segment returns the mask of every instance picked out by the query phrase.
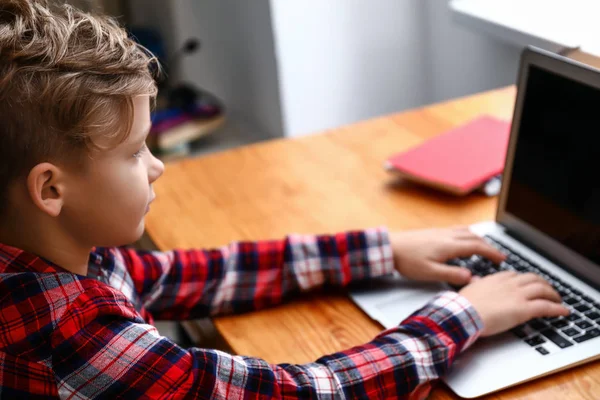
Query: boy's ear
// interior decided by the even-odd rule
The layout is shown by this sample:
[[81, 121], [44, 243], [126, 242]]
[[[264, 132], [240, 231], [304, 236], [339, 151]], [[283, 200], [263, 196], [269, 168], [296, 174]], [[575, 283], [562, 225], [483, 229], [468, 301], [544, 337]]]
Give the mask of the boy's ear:
[[32, 201], [40, 210], [53, 217], [59, 216], [64, 203], [64, 177], [60, 169], [51, 163], [44, 162], [37, 165], [31, 169], [27, 178], [27, 187], [29, 195]]

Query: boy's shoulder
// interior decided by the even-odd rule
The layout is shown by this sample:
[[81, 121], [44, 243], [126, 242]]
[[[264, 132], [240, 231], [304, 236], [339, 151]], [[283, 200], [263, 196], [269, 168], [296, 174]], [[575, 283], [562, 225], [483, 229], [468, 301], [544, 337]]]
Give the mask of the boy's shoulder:
[[[6, 272], [0, 273], [0, 305], [0, 347], [4, 348], [7, 353], [15, 355], [22, 354], [29, 354], [36, 361], [43, 359], [41, 348], [48, 344], [62, 317], [72, 304], [82, 293], [100, 286], [102, 283], [66, 272], [44, 272], [24, 271], [22, 272]], [[40, 355], [34, 348], [41, 350]]]
[[140, 305], [141, 301], [134, 293], [134, 285], [126, 267], [125, 254], [117, 248], [96, 248], [90, 253], [87, 276], [79, 275], [68, 271], [38, 256], [16, 248], [0, 244], [0, 349], [15, 356], [25, 355], [31, 361], [43, 361], [49, 345], [67, 332], [74, 333], [83, 328], [92, 321], [109, 315], [113, 318], [121, 318], [142, 324], [147, 313]]
[[[112, 304], [118, 305], [121, 310], [131, 309], [131, 315], [135, 313], [134, 309], [126, 297], [116, 289], [98, 280], [68, 272], [47, 272], [24, 271], [20, 272], [6, 272], [0, 273], [0, 312], [0, 345], [8, 350], [16, 345], [15, 351], [27, 343], [31, 344], [35, 337], [42, 341], [49, 341], [62, 322], [67, 319], [64, 315], [77, 315], [77, 319], [83, 324], [86, 319], [86, 314], [98, 314], [98, 307]], [[32, 349], [19, 349], [25, 351]]]
[[113, 288], [98, 280], [67, 272], [47, 272], [24, 271], [16, 272], [0, 273], [0, 293], [6, 294], [0, 297], [0, 326], [3, 322], [2, 318], [13, 316], [18, 316], [24, 319], [35, 318], [39, 323], [46, 318], [49, 323], [57, 321], [71, 304], [83, 294], [95, 293], [104, 296], [124, 296]]
[[8, 296], [0, 296], [0, 307], [4, 306], [6, 302], [19, 304], [28, 298], [30, 302], [35, 302], [37, 306], [42, 305], [42, 301], [35, 301], [38, 297], [50, 304], [59, 307], [64, 305], [70, 303], [83, 293], [95, 288], [100, 288], [111, 291], [114, 290], [102, 282], [93, 278], [79, 275], [66, 271], [28, 271], [18, 271], [0, 272], [0, 293], [8, 293]]

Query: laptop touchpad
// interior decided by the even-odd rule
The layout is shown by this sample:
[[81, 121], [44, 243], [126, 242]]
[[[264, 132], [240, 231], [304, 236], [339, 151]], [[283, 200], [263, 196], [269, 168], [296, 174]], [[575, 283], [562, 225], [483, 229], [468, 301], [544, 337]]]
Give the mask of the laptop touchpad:
[[422, 285], [418, 288], [411, 286], [400, 289], [396, 296], [378, 304], [376, 306], [387, 319], [392, 319], [396, 325], [422, 307], [441, 291], [446, 289], [442, 284], [432, 284], [430, 285]]
[[408, 280], [397, 275], [372, 281], [367, 287], [364, 287], [360, 290], [353, 291], [353, 296], [359, 303], [364, 305], [371, 304], [371, 306], [377, 309], [377, 313], [384, 319], [379, 321], [387, 328], [398, 324], [407, 317], [423, 306], [440, 292], [449, 288], [447, 285], [440, 283], [425, 283]]

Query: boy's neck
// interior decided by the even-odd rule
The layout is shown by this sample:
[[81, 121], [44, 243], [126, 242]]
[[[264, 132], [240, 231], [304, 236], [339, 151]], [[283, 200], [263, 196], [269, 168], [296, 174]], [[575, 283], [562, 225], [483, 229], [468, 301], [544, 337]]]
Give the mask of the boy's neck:
[[44, 229], [44, 224], [25, 226], [21, 224], [10, 224], [5, 222], [0, 227], [0, 243], [17, 248], [36, 255], [50, 261], [64, 269], [76, 274], [86, 276], [88, 271], [88, 264], [91, 248], [82, 246], [77, 243], [62, 232], [48, 229]]

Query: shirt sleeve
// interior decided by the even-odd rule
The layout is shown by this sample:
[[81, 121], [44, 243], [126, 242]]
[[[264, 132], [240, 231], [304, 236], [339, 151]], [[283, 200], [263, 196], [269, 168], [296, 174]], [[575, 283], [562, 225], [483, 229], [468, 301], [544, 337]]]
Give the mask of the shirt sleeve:
[[117, 249], [116, 257], [121, 258], [132, 277], [134, 285], [144, 305], [156, 319], [189, 319], [255, 310], [279, 304], [293, 294], [326, 285], [345, 286], [351, 283], [391, 273], [394, 269], [392, 253], [387, 230], [380, 228], [370, 230], [342, 233], [335, 235], [291, 235], [282, 240], [271, 241], [234, 243], [218, 249], [159, 252], [146, 252], [123, 248]]
[[60, 398], [106, 398], [269, 399], [276, 398], [296, 399], [422, 399], [428, 395], [431, 382], [446, 372], [457, 355], [474, 341], [482, 327], [479, 317], [466, 299], [453, 292], [444, 292], [395, 328], [383, 332], [367, 344], [321, 358], [312, 363], [301, 365], [285, 364], [271, 365], [262, 359], [230, 355], [220, 351], [195, 348], [184, 349], [158, 334], [153, 326], [145, 324], [124, 296], [107, 288], [100, 287], [88, 290], [79, 296], [60, 319], [52, 339], [52, 353], [50, 357]]

